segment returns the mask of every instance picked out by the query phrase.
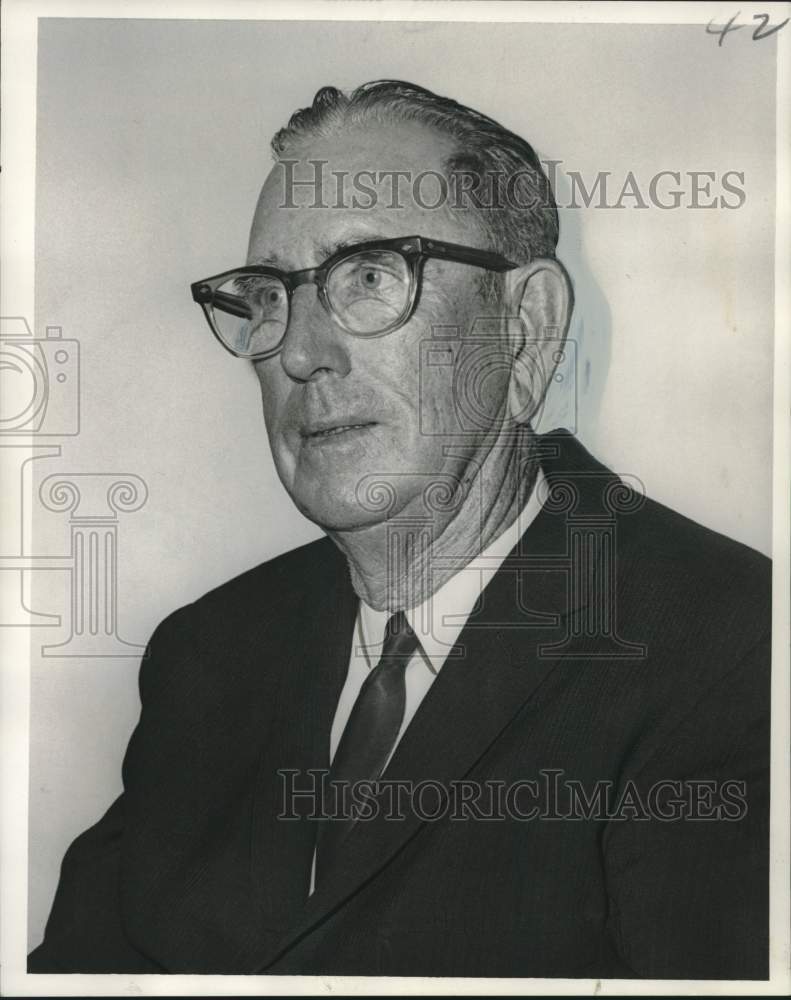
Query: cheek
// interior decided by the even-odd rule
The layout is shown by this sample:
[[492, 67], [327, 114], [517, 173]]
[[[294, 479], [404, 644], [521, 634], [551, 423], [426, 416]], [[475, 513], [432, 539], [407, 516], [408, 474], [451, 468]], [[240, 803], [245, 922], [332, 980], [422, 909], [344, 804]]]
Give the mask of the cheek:
[[[426, 286], [421, 302], [421, 310], [425, 316], [417, 368], [422, 424], [434, 435], [455, 435], [468, 433], [471, 428], [466, 409], [476, 413], [480, 403], [473, 398], [465, 403], [465, 395], [478, 394], [482, 386], [479, 369], [480, 343], [473, 329], [481, 306], [475, 291], [465, 285], [455, 289], [455, 295], [449, 295], [443, 287]], [[491, 383], [487, 376], [482, 382]]]
[[471, 324], [471, 310], [463, 289], [455, 300], [443, 289], [425, 284], [416, 316], [404, 327], [402, 336], [392, 341], [394, 349], [387, 366], [389, 384], [417, 413], [420, 426], [434, 434], [454, 430], [456, 363], [460, 345]]
[[420, 389], [423, 430], [432, 435], [452, 434], [457, 426], [454, 393], [455, 353], [451, 347], [432, 345], [425, 353]]
[[436, 437], [452, 428], [453, 399], [453, 365], [445, 363], [446, 353], [442, 346], [437, 351], [437, 340], [432, 334], [431, 326], [422, 321], [405, 327], [402, 336], [392, 335], [389, 342], [369, 343], [371, 365], [361, 363], [356, 370], [360, 379], [370, 390], [376, 401], [375, 406], [389, 426], [393, 437], [392, 448], [400, 452], [424, 457], [436, 442]]
[[256, 369], [261, 393], [263, 414], [266, 429], [274, 453], [282, 446], [282, 436], [280, 432], [283, 425], [287, 405], [288, 393], [288, 388], [277, 375], [272, 366], [277, 362], [273, 361], [262, 362]]

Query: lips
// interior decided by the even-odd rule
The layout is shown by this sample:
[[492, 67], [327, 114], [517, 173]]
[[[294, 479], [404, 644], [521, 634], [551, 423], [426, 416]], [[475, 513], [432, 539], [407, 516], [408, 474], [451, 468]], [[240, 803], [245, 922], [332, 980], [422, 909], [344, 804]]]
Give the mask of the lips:
[[301, 434], [304, 439], [318, 441], [342, 435], [351, 432], [363, 430], [375, 426], [376, 421], [352, 420], [341, 421], [323, 422], [302, 429]]

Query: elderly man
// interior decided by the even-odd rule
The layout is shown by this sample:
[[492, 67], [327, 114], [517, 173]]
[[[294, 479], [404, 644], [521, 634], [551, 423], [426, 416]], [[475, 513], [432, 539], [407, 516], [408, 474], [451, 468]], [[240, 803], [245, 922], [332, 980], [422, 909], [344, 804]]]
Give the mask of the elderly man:
[[768, 970], [768, 682], [770, 607], [767, 559], [648, 500], [596, 461], [564, 430], [538, 436], [531, 426], [559, 358], [572, 307], [571, 285], [555, 253], [559, 224], [551, 190], [532, 147], [491, 119], [412, 84], [380, 80], [346, 95], [327, 87], [272, 140], [276, 161], [257, 203], [246, 264], [192, 286], [219, 343], [256, 367], [276, 469], [296, 506], [329, 536], [253, 569], [166, 618], [152, 636], [141, 674], [142, 713], [124, 762], [124, 794], [67, 852], [44, 942], [30, 957], [30, 971], [702, 978], [765, 978]]

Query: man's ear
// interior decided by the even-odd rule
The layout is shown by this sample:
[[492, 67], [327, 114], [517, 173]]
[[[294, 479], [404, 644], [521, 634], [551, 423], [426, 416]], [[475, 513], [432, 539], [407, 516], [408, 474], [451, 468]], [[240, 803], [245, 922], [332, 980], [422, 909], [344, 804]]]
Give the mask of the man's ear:
[[559, 360], [568, 330], [573, 306], [573, 291], [567, 272], [560, 262], [551, 258], [539, 258], [522, 267], [506, 273], [506, 303], [510, 315], [519, 317], [517, 341], [512, 343], [513, 359], [508, 395], [508, 409], [510, 420], [524, 424], [534, 417], [542, 402]]

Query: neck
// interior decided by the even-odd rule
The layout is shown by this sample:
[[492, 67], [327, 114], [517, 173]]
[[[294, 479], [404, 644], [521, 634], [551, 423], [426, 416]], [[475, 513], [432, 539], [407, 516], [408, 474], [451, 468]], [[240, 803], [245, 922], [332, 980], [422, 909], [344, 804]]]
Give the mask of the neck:
[[327, 532], [348, 559], [354, 589], [360, 598], [377, 610], [395, 611], [420, 605], [469, 562], [487, 548], [518, 516], [533, 488], [538, 469], [536, 438], [530, 427], [523, 427], [516, 436], [511, 430], [509, 439], [497, 435], [475, 459], [468, 459], [464, 481], [453, 502], [435, 509], [422, 502], [418, 510], [413, 504], [385, 522], [348, 532]]

